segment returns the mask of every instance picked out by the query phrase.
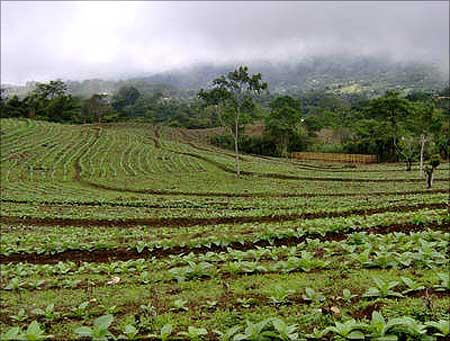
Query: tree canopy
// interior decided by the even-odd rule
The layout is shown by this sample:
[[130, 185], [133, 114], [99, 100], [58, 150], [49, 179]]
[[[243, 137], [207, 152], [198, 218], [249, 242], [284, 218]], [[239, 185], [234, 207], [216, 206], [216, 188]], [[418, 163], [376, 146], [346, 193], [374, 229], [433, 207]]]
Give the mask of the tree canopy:
[[303, 121], [303, 116], [301, 112], [301, 102], [289, 96], [281, 96], [272, 101], [270, 105], [271, 110], [265, 121], [265, 129], [267, 130], [268, 134], [272, 136], [276, 142], [278, 154], [282, 156], [288, 156], [288, 150], [289, 142], [298, 135]]
[[229, 128], [234, 140], [234, 146], [236, 158], [236, 173], [239, 178], [240, 174], [239, 149], [239, 132], [242, 124], [250, 122], [254, 118], [255, 108], [254, 97], [268, 88], [268, 84], [262, 81], [262, 76], [259, 72], [250, 76], [247, 66], [240, 66], [239, 68], [213, 80], [211, 89], [207, 90], [201, 89], [197, 96], [204, 101], [206, 105], [212, 105], [216, 108], [219, 119], [225, 127]]

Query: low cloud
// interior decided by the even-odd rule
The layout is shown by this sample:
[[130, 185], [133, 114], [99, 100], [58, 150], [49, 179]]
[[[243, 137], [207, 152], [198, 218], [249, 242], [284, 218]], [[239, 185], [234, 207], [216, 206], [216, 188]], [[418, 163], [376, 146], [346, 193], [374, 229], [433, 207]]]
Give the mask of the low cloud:
[[296, 62], [308, 57], [329, 55], [382, 56], [397, 60], [430, 62], [437, 63], [448, 70], [449, 54], [449, 2], [400, 2], [215, 2], [28, 2], [2, 1], [1, 6], [1, 83], [20, 83], [30, 80], [45, 80], [59, 77], [65, 79], [106, 78], [153, 73], [200, 63], [220, 64], [234, 62], [266, 61], [273, 62]]

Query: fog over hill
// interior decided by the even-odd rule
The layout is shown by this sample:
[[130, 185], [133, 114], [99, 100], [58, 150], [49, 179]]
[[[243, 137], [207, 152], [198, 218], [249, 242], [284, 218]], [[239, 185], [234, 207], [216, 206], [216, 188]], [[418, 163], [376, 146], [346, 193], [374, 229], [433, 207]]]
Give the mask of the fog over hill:
[[[417, 62], [399, 62], [381, 58], [366, 57], [329, 56], [310, 58], [297, 62], [282, 63], [264, 62], [248, 63], [252, 72], [262, 72], [265, 80], [269, 82], [271, 90], [275, 92], [294, 91], [305, 91], [319, 89], [328, 89], [339, 86], [343, 86], [355, 83], [371, 89], [378, 88], [382, 86], [391, 87], [422, 88], [438, 88], [448, 82], [448, 74], [437, 65]], [[218, 65], [204, 64], [157, 74], [141, 78], [147, 82], [166, 84], [181, 89], [197, 89], [208, 86], [212, 79], [233, 69], [240, 64], [231, 63], [227, 65]]]
[[[251, 72], [261, 72], [264, 78], [269, 84], [269, 91], [273, 93], [287, 93], [296, 94], [313, 90], [331, 91], [345, 93], [364, 93], [368, 95], [377, 95], [393, 88], [407, 92], [417, 90], [427, 90], [440, 89], [448, 85], [448, 73], [442, 70], [439, 65], [427, 63], [394, 61], [385, 58], [363, 57], [330, 56], [311, 58], [297, 62], [293, 61], [281, 63], [265, 62], [254, 62], [248, 64]], [[174, 69], [169, 71], [118, 80], [93, 79], [81, 81], [68, 80], [69, 88], [74, 95], [86, 97], [96, 93], [116, 93], [121, 86], [131, 84], [142, 92], [149, 93], [160, 92], [169, 96], [174, 95], [192, 96], [201, 88], [208, 87], [214, 78], [232, 70], [240, 64], [234, 63], [216, 65], [203, 63], [188, 67]], [[23, 95], [32, 89], [34, 83], [29, 82], [26, 86], [5, 86], [9, 95], [16, 94]]]
[[1, 84], [24, 84], [28, 81], [46, 81], [58, 78], [66, 80], [100, 79], [115, 80], [147, 76], [147, 80], [171, 84], [181, 88], [199, 87], [216, 74], [229, 69], [229, 65], [249, 64], [265, 74], [274, 86], [308, 86], [315, 80], [322, 84], [348, 79], [353, 74], [355, 80], [371, 78], [377, 74], [382, 78], [403, 79], [401, 73], [411, 68], [401, 65], [415, 63], [436, 65], [446, 75], [449, 68], [449, 1], [413, 1], [391, 2], [354, 1], [286, 2], [279, 1], [225, 2], [127, 2], [113, 1], [49, 2], [1, 1]]

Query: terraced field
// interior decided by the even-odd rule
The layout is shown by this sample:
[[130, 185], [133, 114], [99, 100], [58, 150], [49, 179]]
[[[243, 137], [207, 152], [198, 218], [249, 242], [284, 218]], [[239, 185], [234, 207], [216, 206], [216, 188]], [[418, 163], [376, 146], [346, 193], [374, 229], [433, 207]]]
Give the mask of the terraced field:
[[431, 340], [448, 338], [449, 279], [448, 270], [449, 212], [449, 164], [439, 166], [433, 189], [428, 191], [416, 168], [407, 173], [401, 163], [351, 167], [347, 165], [306, 162], [246, 155], [242, 159], [243, 176], [238, 180], [233, 173], [234, 155], [207, 144], [204, 132], [136, 124], [70, 126], [29, 120], [1, 119], [1, 219], [0, 262], [1, 266], [0, 339], [45, 338], [50, 335], [57, 339], [69, 340], [84, 336], [100, 339], [120, 336], [130, 339], [280, 340], [315, 339]]

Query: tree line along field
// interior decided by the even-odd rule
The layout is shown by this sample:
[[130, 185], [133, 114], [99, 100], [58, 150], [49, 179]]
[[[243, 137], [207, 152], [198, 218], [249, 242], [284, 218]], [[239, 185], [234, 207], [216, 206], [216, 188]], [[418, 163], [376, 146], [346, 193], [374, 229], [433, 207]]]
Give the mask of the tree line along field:
[[1, 280], [0, 339], [76, 339], [82, 337], [98, 339], [207, 340], [290, 340], [302, 339], [443, 340], [449, 337], [449, 292], [448, 259], [449, 217], [448, 210], [449, 166], [443, 163], [437, 168], [433, 188], [427, 190], [416, 165], [408, 173], [402, 164], [346, 165], [242, 155], [240, 180], [234, 175], [234, 154], [207, 144], [202, 132], [136, 123], [97, 124], [76, 126], [21, 119], [1, 119], [1, 231], [0, 250]]

